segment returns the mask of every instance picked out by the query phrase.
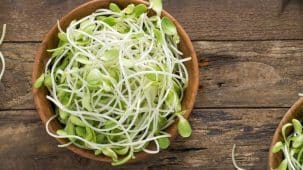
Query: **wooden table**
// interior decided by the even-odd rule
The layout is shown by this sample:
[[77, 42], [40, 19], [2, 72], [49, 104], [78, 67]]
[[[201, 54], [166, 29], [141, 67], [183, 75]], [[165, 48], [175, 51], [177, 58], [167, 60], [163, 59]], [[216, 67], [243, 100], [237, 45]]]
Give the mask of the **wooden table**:
[[[194, 130], [191, 138], [187, 139], [178, 138], [170, 148], [144, 162], [122, 166], [123, 169], [233, 169], [231, 158], [231, 151], [233, 143], [238, 145], [236, 157], [240, 165], [248, 169], [266, 169], [269, 145], [273, 134], [280, 120], [289, 107], [298, 99], [297, 92], [303, 92], [303, 6], [302, 0], [292, 0], [283, 10], [282, 5], [286, 0], [165, 0], [164, 7], [181, 22], [193, 41], [200, 63], [200, 86], [194, 110], [190, 119]], [[79, 157], [66, 149], [57, 148], [57, 143], [52, 137], [48, 136], [38, 116], [33, 103], [31, 91], [31, 73], [35, 52], [45, 33], [55, 24], [57, 19], [78, 5], [85, 0], [1, 0], [0, 7], [0, 24], [8, 23], [8, 30], [5, 42], [1, 48], [6, 58], [7, 65], [5, 74], [0, 86], [0, 169], [111, 169], [111, 166]]]

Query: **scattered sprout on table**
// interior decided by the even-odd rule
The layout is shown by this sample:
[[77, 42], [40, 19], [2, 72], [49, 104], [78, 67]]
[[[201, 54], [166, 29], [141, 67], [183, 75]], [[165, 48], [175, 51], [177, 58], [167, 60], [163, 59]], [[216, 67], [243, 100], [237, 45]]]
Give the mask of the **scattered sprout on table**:
[[[1, 51], [0, 52], [0, 58], [2, 66], [0, 73], [0, 80], [2, 79], [5, 69], [5, 60], [3, 55]], [[2, 45], [6, 32], [6, 24], [3, 25], [2, 34], [0, 38], [0, 45]]]
[[246, 170], [242, 168], [241, 168], [238, 166], [235, 158], [235, 154], [236, 144], [234, 144], [232, 150], [232, 162], [234, 167], [238, 170]]

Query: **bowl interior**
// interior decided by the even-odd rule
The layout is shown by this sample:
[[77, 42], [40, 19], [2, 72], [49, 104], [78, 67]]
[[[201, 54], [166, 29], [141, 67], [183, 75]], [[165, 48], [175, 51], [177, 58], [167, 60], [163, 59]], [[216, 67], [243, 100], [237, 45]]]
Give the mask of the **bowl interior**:
[[[189, 75], [189, 83], [182, 101], [182, 109], [187, 111], [184, 115], [185, 118], [188, 118], [190, 114], [193, 107], [198, 88], [199, 80], [199, 75], [197, 58], [192, 44], [188, 36], [179, 23], [170, 15], [163, 10], [162, 15], [170, 18], [175, 24], [177, 28], [178, 32], [180, 36], [180, 41], [179, 48], [184, 54], [184, 56], [191, 56], [192, 60], [188, 61], [185, 65], [188, 71]], [[140, 3], [147, 4], [147, 2], [139, 0], [127, 0], [129, 1], [121, 0], [94, 0], [86, 3], [78, 7], [63, 17], [59, 22], [62, 29], [65, 30], [66, 28], [72, 20], [79, 19], [88, 15], [89, 15], [99, 8], [108, 8], [109, 3], [113, 2], [117, 4], [121, 7], [126, 7], [130, 3], [138, 4]], [[49, 53], [45, 50], [54, 48], [57, 46], [58, 40], [57, 36], [58, 32], [57, 25], [52, 27], [52, 28], [45, 37], [39, 48], [35, 58], [35, 63], [33, 68], [33, 72], [32, 81], [35, 82], [38, 77], [42, 74], [45, 68], [45, 65], [49, 58]], [[51, 104], [45, 97], [48, 93], [46, 89], [44, 88], [37, 89], [33, 88], [34, 99], [37, 110], [40, 117], [44, 124], [50, 117], [54, 115], [54, 112]], [[103, 156], [95, 156], [93, 152], [76, 147], [73, 145], [71, 145], [67, 148], [80, 155], [88, 158], [105, 162], [111, 162], [111, 159]], [[54, 120], [49, 124], [49, 128], [51, 132], [55, 132], [63, 127], [58, 120]], [[168, 128], [167, 132], [171, 134], [173, 139], [177, 133], [177, 122], [176, 122]], [[148, 156], [144, 152], [136, 153], [136, 161], [144, 158]], [[67, 143], [67, 140], [61, 139], [56, 139], [62, 144]], [[150, 148], [155, 147], [153, 146], [149, 146]]]
[[[274, 134], [270, 148], [269, 155], [269, 165], [268, 163], [269, 169], [273, 169], [278, 167], [283, 158], [282, 152], [275, 153], [272, 153], [272, 147], [279, 141], [283, 141], [282, 131], [282, 127], [287, 123], [291, 123], [292, 121], [292, 119], [297, 119], [302, 121], [303, 115], [303, 97], [302, 97], [289, 109], [282, 119], [277, 128]], [[288, 133], [288, 134], [291, 133], [291, 129]]]

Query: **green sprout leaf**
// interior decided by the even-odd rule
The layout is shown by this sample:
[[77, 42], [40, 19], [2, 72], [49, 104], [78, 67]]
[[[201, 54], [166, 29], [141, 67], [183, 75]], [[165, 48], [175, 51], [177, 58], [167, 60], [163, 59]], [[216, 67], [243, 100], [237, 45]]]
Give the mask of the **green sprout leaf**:
[[301, 134], [302, 132], [302, 126], [300, 122], [301, 121], [296, 120], [298, 119], [293, 119], [292, 121], [294, 128], [294, 129], [297, 134]]
[[[69, 135], [75, 135], [75, 128], [74, 124], [70, 121], [68, 121], [65, 127], [65, 132]], [[73, 142], [77, 139], [74, 138], [70, 138], [68, 139]]]
[[61, 89], [58, 89], [58, 96], [57, 94], [58, 98], [62, 104], [67, 105], [68, 105], [70, 96], [70, 94]]
[[155, 11], [158, 16], [162, 15], [161, 14], [162, 8], [163, 8], [162, 4], [162, 0], [150, 0], [150, 7]]
[[96, 142], [96, 135], [94, 131], [95, 130], [93, 130], [90, 128], [86, 126], [85, 128], [86, 132], [86, 134], [85, 139], [91, 141], [92, 142]]
[[80, 63], [82, 64], [89, 65], [87, 64], [92, 64], [92, 63], [87, 57], [83, 55], [79, 55], [75, 60]]
[[41, 73], [41, 76], [36, 80], [34, 84], [34, 88], [40, 88], [42, 85], [44, 81], [45, 76], [44, 72], [42, 75]]
[[106, 147], [101, 149], [103, 154], [106, 156], [111, 157], [115, 162], [118, 158], [117, 154], [110, 148]]
[[276, 143], [272, 149], [272, 153], [276, 153], [280, 151], [283, 147], [283, 143], [279, 141], [279, 142]]
[[114, 121], [110, 120], [109, 120], [105, 122], [104, 128], [108, 129], [113, 127], [117, 125], [116, 124]]
[[67, 119], [69, 115], [70, 114], [60, 109], [59, 110], [59, 117], [64, 120], [68, 120]]
[[167, 118], [163, 117], [159, 117], [158, 121], [158, 125], [159, 129], [161, 129], [166, 125], [168, 121]]
[[140, 5], [135, 6], [133, 13], [134, 13], [135, 17], [137, 17], [137, 18], [141, 15], [147, 11], [147, 9], [146, 5], [142, 4], [138, 4]]
[[96, 137], [96, 142], [100, 144], [103, 144], [106, 140], [106, 136], [102, 134], [97, 134]]
[[81, 137], [85, 137], [86, 135], [86, 131], [84, 127], [76, 127], [75, 130], [77, 135]]
[[180, 36], [178, 34], [174, 34], [176, 35], [173, 35], [173, 40], [175, 44], [178, 44], [180, 41]]
[[167, 17], [163, 17], [161, 21], [161, 25], [163, 30], [165, 33], [165, 34], [169, 35], [173, 35], [177, 34], [177, 31], [175, 26], [173, 22]]
[[86, 125], [82, 122], [80, 118], [77, 117], [72, 115], [71, 117], [70, 115], [70, 121], [74, 124], [78, 126], [85, 127]]
[[121, 13], [121, 10], [118, 5], [114, 3], [110, 3], [109, 8], [111, 11], [119, 13], [120, 11]]
[[115, 48], [113, 49], [108, 50], [103, 54], [102, 59], [105, 61], [116, 61], [118, 59], [119, 55], [119, 50]]
[[163, 38], [161, 33], [159, 29], [154, 29], [155, 39], [156, 37], [157, 42], [161, 44], [162, 42], [163, 44]]
[[96, 25], [90, 25], [86, 27], [82, 30], [85, 32], [86, 32], [86, 33], [91, 35], [96, 27]]
[[296, 148], [300, 147], [303, 143], [303, 136], [300, 134], [299, 136], [295, 136], [293, 139], [293, 147]]
[[60, 136], [64, 136], [68, 135], [64, 130], [60, 129], [55, 132]]
[[103, 20], [103, 22], [107, 23], [109, 26], [113, 26], [116, 25], [117, 21], [116, 18], [109, 16], [110, 17], [105, 17]]
[[97, 156], [101, 154], [102, 154], [102, 150], [95, 150], [94, 154]]
[[290, 123], [286, 123], [288, 124], [283, 125], [282, 130], [282, 135], [284, 139], [285, 141], [286, 139], [286, 132], [287, 128], [294, 126]]
[[129, 147], [122, 147], [124, 148], [117, 149], [113, 149], [115, 152], [116, 153], [119, 155], [126, 155], [128, 153], [129, 149]]
[[50, 75], [51, 74], [46, 74], [44, 80], [44, 85], [49, 88], [53, 87], [52, 86], [52, 79]]
[[58, 37], [61, 41], [66, 42], [67, 42], [67, 38], [66, 33], [62, 32], [59, 32], [58, 35]]
[[277, 166], [279, 167], [273, 170], [287, 170], [287, 161], [285, 158], [280, 164], [281, 165]]
[[64, 47], [63, 49], [64, 46], [60, 47], [58, 47], [58, 48], [51, 51], [48, 50], [48, 52], [52, 52], [52, 53], [51, 57], [54, 58], [58, 57], [59, 56], [64, 52]]
[[192, 132], [192, 130], [189, 122], [184, 117], [179, 114], [178, 115], [179, 119], [178, 126], [178, 132], [181, 136], [185, 138], [190, 137], [190, 136]]
[[166, 138], [161, 138], [157, 139], [158, 142], [161, 149], [167, 149], [169, 146], [170, 145], [170, 141], [168, 137], [164, 137]]
[[169, 106], [167, 107], [173, 106], [175, 107], [175, 111], [178, 112], [182, 111], [181, 110], [181, 103], [179, 98], [178, 95], [174, 89], [171, 89], [168, 94], [166, 101], [165, 101], [167, 106]]
[[86, 79], [89, 85], [95, 86], [99, 85], [102, 81], [102, 77], [103, 77], [101, 72], [99, 71], [100, 70], [95, 68], [91, 70], [88, 74]]
[[127, 154], [129, 155], [124, 158], [120, 160], [116, 160], [115, 162], [115, 159], [112, 163], [111, 162], [112, 166], [117, 166], [121, 165], [125, 163], [129, 160], [130, 160], [132, 156], [131, 152], [130, 154]]
[[133, 4], [131, 4], [127, 6], [123, 11], [124, 13], [128, 14], [132, 14], [134, 11], [135, 5]]
[[83, 95], [82, 102], [83, 107], [89, 111], [92, 111], [92, 109], [90, 101], [90, 94], [86, 93]]

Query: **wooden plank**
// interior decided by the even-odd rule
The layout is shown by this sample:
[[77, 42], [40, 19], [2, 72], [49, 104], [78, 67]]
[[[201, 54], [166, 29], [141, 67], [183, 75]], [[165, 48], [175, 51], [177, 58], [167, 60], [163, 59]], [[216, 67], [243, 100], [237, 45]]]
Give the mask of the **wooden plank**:
[[[290, 1], [290, 3], [282, 13], [282, 0], [257, 0], [253, 1], [249, 0], [185, 0], [164, 0], [164, 7], [181, 22], [184, 27], [188, 32], [193, 40], [257, 40], [280, 39], [303, 39], [302, 19], [303, 17], [302, 8], [302, 4], [297, 4], [301, 1]], [[0, 23], [8, 23], [8, 35], [6, 40], [11, 41], [40, 41], [44, 35], [56, 22], [56, 20], [75, 7], [86, 1], [80, 0], [43, 0], [20, 1], [14, 0], [2, 0], [0, 8]]]
[[[233, 144], [237, 144], [236, 158], [241, 166], [250, 169], [266, 169], [268, 150], [273, 133], [281, 118], [287, 109], [200, 109], [194, 111], [190, 119], [193, 127], [193, 133], [191, 137], [187, 139], [177, 138], [169, 149], [158, 154], [145, 161], [121, 167], [124, 169], [181, 169], [185, 168], [196, 169], [233, 169], [231, 158], [231, 150]], [[35, 111], [4, 111], [0, 112], [0, 157], [1, 167], [8, 169], [42, 169], [47, 165], [51, 165], [52, 169], [97, 169], [102, 166], [105, 169], [110, 169], [110, 166], [83, 158], [76, 155], [64, 148], [57, 148], [57, 142], [47, 135]]]
[[3, 78], [0, 83], [0, 106], [1, 110], [6, 109], [33, 109], [34, 107], [33, 102], [33, 98], [31, 92], [31, 77], [34, 58], [35, 53], [38, 44], [31, 44], [33, 43], [25, 44], [9, 44], [5, 43], [0, 49], [3, 53], [5, 57], [6, 65], [6, 69]]
[[303, 14], [302, 12], [302, 4], [297, 4], [301, 1], [291, 1], [282, 13], [283, 0], [253, 0], [255, 1], [247, 0], [198, 0], [177, 0], [168, 0], [164, 6], [179, 20], [190, 35], [193, 40], [258, 40], [281, 39], [302, 39], [303, 32], [301, 19]]
[[200, 79], [201, 81], [200, 88], [196, 103], [196, 107], [281, 107], [290, 107], [298, 98], [298, 93], [303, 91], [302, 85], [303, 73], [302, 61], [303, 53], [303, 41], [249, 41], [251, 42], [235, 41], [229, 42], [199, 42], [195, 43], [196, 50], [200, 60]]
[[[297, 94], [303, 91], [303, 65], [303, 41], [250, 41], [246, 42], [240, 41], [226, 41], [218, 42], [202, 41], [194, 43], [200, 62], [200, 89], [198, 93], [196, 104], [196, 108], [215, 107], [289, 107], [298, 99]], [[0, 110], [7, 109], [34, 109], [31, 91], [31, 79], [32, 63], [38, 44], [34, 43], [5, 43], [1, 48], [5, 55], [7, 64], [3, 80], [0, 84]]]
[[66, 13], [85, 1], [81, 0], [44, 0], [46, 1], [33, 0], [25, 2], [26, 1], [10, 0], [2, 0], [0, 7], [1, 14], [0, 15], [0, 24], [7, 23], [7, 35], [5, 39], [7, 41], [40, 41], [46, 33], [56, 22], [61, 17]]

